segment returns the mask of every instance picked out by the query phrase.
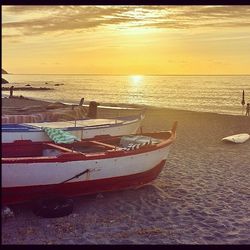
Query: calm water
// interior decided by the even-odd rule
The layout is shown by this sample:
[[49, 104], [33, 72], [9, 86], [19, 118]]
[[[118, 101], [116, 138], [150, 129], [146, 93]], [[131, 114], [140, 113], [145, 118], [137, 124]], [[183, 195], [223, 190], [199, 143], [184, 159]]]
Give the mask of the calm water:
[[[23, 86], [26, 84], [36, 87], [52, 87], [56, 90], [48, 91], [18, 91], [18, 95], [21, 94], [28, 97], [35, 97], [40, 99], [74, 103], [79, 103], [80, 98], [84, 97], [86, 101], [94, 100], [99, 102], [103, 105], [111, 103], [114, 104], [137, 104], [188, 110], [240, 115], [242, 114], [242, 108], [241, 101], [243, 88], [245, 91], [245, 103], [250, 102], [250, 76], [143, 76], [139, 77], [125, 76], [81, 75], [4, 75], [4, 78], [10, 82], [14, 82], [16, 86]], [[56, 87], [55, 84], [64, 84]]]

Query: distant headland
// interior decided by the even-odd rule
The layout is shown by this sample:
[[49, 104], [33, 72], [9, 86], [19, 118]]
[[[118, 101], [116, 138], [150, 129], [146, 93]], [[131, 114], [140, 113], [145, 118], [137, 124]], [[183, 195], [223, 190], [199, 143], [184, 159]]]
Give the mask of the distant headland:
[[[10, 83], [8, 81], [3, 78], [2, 79], [2, 84]], [[8, 74], [8, 72], [3, 69], [2, 70], [2, 74]]]
[[8, 74], [8, 72], [3, 69], [2, 70], [2, 74]]

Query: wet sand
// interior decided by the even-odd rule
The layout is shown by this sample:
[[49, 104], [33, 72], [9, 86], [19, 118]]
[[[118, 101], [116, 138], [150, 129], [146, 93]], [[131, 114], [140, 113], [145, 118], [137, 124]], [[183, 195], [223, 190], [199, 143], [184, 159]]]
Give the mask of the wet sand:
[[[170, 152], [166, 166], [155, 181], [143, 187], [136, 189], [74, 198], [74, 212], [66, 217], [50, 219], [41, 218], [34, 215], [27, 204], [14, 206], [15, 217], [2, 218], [2, 244], [250, 244], [250, 140], [242, 144], [232, 144], [221, 142], [221, 138], [238, 133], [250, 133], [250, 117], [225, 115], [154, 108], [147, 108], [145, 120], [143, 122], [143, 131], [149, 131], [170, 129], [174, 121], [178, 120], [177, 139]], [[98, 117], [106, 117], [131, 114], [135, 111], [122, 110], [98, 109]]]

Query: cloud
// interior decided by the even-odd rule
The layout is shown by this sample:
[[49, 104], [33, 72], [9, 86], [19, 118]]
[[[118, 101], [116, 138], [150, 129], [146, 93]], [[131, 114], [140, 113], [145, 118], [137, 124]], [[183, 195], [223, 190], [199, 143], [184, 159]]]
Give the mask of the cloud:
[[[157, 22], [146, 25], [157, 28], [166, 28], [185, 29], [189, 28], [210, 27], [250, 27], [250, 6], [177, 6], [164, 7], [165, 15], [160, 16], [157, 21]], [[154, 10], [164, 10], [159, 7], [154, 7]]]
[[[111, 25], [122, 25], [130, 27], [149, 27], [165, 29], [184, 29], [202, 27], [250, 27], [250, 6], [160, 6], [123, 6], [112, 6], [3, 6], [2, 11], [5, 20], [2, 24], [3, 30], [3, 38], [10, 38], [7, 33], [11, 30], [12, 36], [27, 36], [45, 34], [53, 32], [59, 32], [81, 30], [83, 31], [88, 29]], [[12, 34], [16, 29], [16, 34]]]
[[[24, 20], [11, 21], [2, 23], [2, 27], [5, 29], [14, 29], [21, 30], [23, 35], [34, 35], [46, 33], [51, 32], [70, 30], [82, 30], [92, 28], [96, 28], [104, 25], [113, 24], [118, 24], [131, 21], [131, 18], [120, 16], [118, 15], [122, 12], [126, 11], [126, 8], [106, 7], [96, 7], [64, 6], [50, 7], [40, 6], [42, 7], [34, 6], [35, 7], [27, 6], [16, 6], [14, 7], [5, 7], [3, 11], [4, 11], [4, 15], [23, 15], [25, 12]], [[44, 14], [43, 16], [36, 17], [36, 11], [40, 14], [42, 10]], [[32, 13], [33, 18], [26, 18], [30, 14]]]

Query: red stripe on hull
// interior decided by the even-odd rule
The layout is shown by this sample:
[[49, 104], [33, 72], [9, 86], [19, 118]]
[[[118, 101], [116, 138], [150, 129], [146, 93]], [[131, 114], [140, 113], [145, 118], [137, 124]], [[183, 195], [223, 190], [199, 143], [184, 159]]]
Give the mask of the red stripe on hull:
[[148, 183], [155, 179], [159, 174], [162, 170], [164, 166], [166, 161], [164, 160], [153, 168], [147, 171], [140, 173], [126, 176], [109, 178], [97, 180], [68, 183], [51, 185], [37, 186], [18, 187], [8, 188], [2, 188], [2, 204], [7, 205], [29, 201], [42, 198], [47, 198], [53, 196], [63, 196], [68, 197], [84, 195], [97, 193], [102, 192], [113, 191], [131, 188]]

